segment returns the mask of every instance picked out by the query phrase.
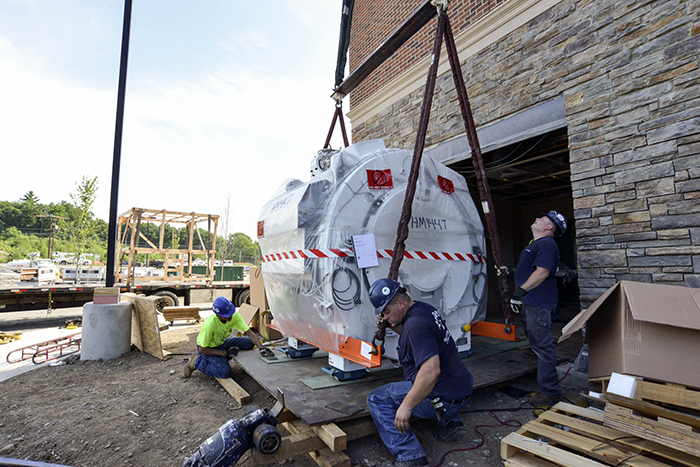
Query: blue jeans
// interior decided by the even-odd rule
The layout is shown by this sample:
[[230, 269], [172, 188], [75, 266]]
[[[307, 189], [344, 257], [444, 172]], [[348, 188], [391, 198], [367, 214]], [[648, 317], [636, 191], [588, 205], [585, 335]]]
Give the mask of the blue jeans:
[[[209, 376], [216, 378], [227, 378], [231, 376], [232, 372], [226, 356], [215, 356], [205, 355], [199, 352], [199, 356], [196, 360], [194, 365], [196, 369]], [[217, 350], [227, 350], [232, 347], [237, 347], [241, 350], [251, 350], [254, 346], [250, 338], [246, 337], [228, 337], [221, 346], [216, 347]]]
[[[395, 419], [397, 410], [412, 387], [412, 382], [404, 381], [385, 385], [370, 392], [367, 398], [369, 410], [383, 442], [397, 461], [404, 462], [427, 456], [416, 436], [411, 430], [401, 433], [395, 428]], [[436, 411], [428, 397], [413, 408], [412, 415], [419, 418], [436, 420]], [[470, 399], [466, 398], [462, 403], [456, 404], [444, 402], [447, 411], [445, 415], [446, 423], [455, 421], [461, 423], [460, 410]]]
[[521, 316], [521, 320], [527, 337], [533, 352], [538, 356], [537, 381], [542, 393], [550, 397], [558, 398], [562, 396], [558, 381], [558, 375], [556, 369], [556, 359], [553, 335], [551, 329], [551, 310], [530, 305], [524, 304]]

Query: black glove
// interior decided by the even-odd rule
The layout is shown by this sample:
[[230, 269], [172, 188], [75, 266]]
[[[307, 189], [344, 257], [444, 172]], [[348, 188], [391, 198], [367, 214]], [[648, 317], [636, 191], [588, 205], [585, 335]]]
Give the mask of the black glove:
[[496, 272], [497, 276], [500, 277], [505, 274], [505, 277], [509, 279], [513, 277], [514, 273], [512, 269], [505, 265], [499, 266], [494, 265]]
[[261, 357], [268, 358], [274, 358], [275, 356], [272, 350], [268, 348], [262, 348], [258, 350], [260, 351], [259, 352], [261, 356]]
[[239, 350], [240, 349], [236, 347], [232, 347], [226, 350], [226, 356], [229, 360], [231, 359], [238, 354]]
[[511, 308], [514, 314], [518, 314], [522, 311], [523, 304], [522, 300], [528, 292], [521, 287], [518, 287], [511, 297], [510, 302]]

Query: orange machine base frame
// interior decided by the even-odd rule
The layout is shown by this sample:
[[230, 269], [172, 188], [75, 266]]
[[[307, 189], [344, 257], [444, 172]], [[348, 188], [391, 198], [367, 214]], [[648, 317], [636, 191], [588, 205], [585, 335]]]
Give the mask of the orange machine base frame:
[[[331, 350], [325, 346], [310, 341], [302, 338], [296, 338], [327, 351], [338, 355], [368, 368], [376, 368], [381, 366], [381, 355], [371, 355], [371, 359], [367, 359], [361, 352], [362, 344], [370, 345], [369, 343], [350, 337], [343, 336], [344, 342], [338, 344], [338, 351]], [[279, 331], [279, 329], [275, 327], [274, 322], [266, 324], [268, 327]]]
[[480, 321], [472, 324], [471, 327], [471, 331], [472, 335], [477, 335], [496, 338], [513, 341], [517, 340], [515, 336], [515, 325], [508, 325], [510, 332], [506, 332], [506, 325], [502, 323]]

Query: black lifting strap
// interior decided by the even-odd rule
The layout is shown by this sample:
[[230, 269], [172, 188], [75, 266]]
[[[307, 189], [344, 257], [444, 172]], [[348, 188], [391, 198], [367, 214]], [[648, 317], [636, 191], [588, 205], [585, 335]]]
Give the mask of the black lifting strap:
[[[492, 243], [491, 247], [495, 263], [499, 266], [503, 264], [501, 255], [498, 231], [496, 226], [493, 203], [484, 170], [479, 143], [459, 63], [453, 35], [446, 11], [439, 6], [438, 22], [433, 51], [433, 57], [427, 79], [411, 169], [406, 189], [402, 213], [397, 230], [397, 237], [393, 252], [388, 278], [398, 281], [399, 269], [405, 250], [405, 241], [408, 236], [408, 226], [412, 212], [412, 205], [424, 147], [430, 111], [432, 103], [442, 40], [444, 35], [450, 64], [469, 143], [472, 151], [472, 158], [477, 176], [478, 186], [482, 202], [488, 204], [488, 209], [484, 209], [487, 226]], [[499, 279], [499, 289], [502, 299], [500, 305], [506, 321], [506, 334], [511, 331], [509, 326], [512, 322], [512, 312], [508, 303], [508, 287], [507, 280], [503, 274]]]
[[342, 102], [340, 101], [336, 103], [336, 107], [328, 133], [323, 147], [324, 149], [330, 147], [330, 141], [335, 125], [336, 121], [339, 121], [345, 147], [349, 147], [349, 143], [344, 122], [342, 111]]
[[423, 101], [410, 173], [406, 189], [402, 212], [397, 230], [397, 236], [393, 252], [388, 278], [394, 280], [398, 280], [399, 270], [405, 251], [405, 241], [408, 236], [408, 226], [412, 212], [412, 205], [418, 179], [431, 107], [433, 99], [443, 35], [445, 30], [445, 13], [438, 15], [437, 31], [434, 42], [432, 61], [428, 74]]
[[[343, 82], [346, 63], [347, 63], [347, 55], [349, 47], [352, 18], [352, 14], [354, 6], [354, 0], [343, 0], [339, 41], [335, 77], [335, 83], [334, 90]], [[342, 111], [342, 98], [336, 101], [336, 108], [332, 120], [330, 128], [323, 146], [324, 149], [330, 147], [330, 140], [336, 123], [339, 119], [345, 148], [349, 146], [349, 142], [344, 122]]]

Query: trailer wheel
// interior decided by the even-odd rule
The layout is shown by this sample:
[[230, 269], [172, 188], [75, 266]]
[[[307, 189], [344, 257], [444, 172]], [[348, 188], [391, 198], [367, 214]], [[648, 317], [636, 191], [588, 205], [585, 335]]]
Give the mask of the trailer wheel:
[[163, 297], [164, 300], [159, 300], [159, 304], [156, 304], [158, 311], [162, 313], [162, 308], [172, 306], [179, 306], [179, 301], [178, 297], [174, 293], [169, 291], [161, 290], [152, 295]]
[[242, 290], [237, 293], [235, 299], [235, 303], [236, 307], [240, 307], [242, 304], [247, 303], [245, 304], [250, 304], [250, 290], [251, 289], [247, 288]]

